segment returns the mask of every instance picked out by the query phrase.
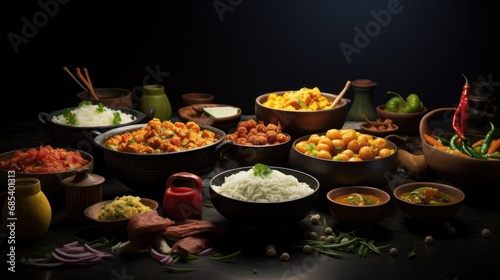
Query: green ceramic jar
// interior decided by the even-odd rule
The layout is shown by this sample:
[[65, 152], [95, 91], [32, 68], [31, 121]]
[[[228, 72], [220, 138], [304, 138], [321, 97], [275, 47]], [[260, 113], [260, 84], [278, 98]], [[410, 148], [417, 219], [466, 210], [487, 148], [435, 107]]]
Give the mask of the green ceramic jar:
[[157, 118], [163, 121], [171, 118], [172, 110], [171, 104], [165, 92], [164, 86], [160, 85], [146, 85], [142, 87], [144, 89], [142, 98], [139, 105], [139, 110], [147, 115], [148, 115], [151, 107], [155, 108], [154, 118]]

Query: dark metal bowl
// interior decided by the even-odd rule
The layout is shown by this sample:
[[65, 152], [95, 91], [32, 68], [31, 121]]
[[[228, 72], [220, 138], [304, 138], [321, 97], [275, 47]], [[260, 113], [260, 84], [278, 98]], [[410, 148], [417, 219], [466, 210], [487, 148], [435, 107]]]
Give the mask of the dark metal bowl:
[[136, 124], [113, 129], [102, 133], [96, 131], [91, 133], [95, 134], [94, 142], [103, 152], [104, 156], [104, 160], [110, 173], [116, 177], [121, 183], [134, 190], [147, 196], [154, 198], [161, 198], [166, 188], [166, 181], [170, 175], [180, 172], [186, 172], [193, 173], [200, 176], [214, 169], [218, 161], [221, 158], [222, 148], [228, 145], [223, 142], [225, 134], [222, 130], [212, 127], [203, 125], [199, 125], [201, 129], [207, 129], [219, 135], [219, 140], [206, 146], [184, 151], [166, 153], [146, 154], [131, 153], [118, 151], [108, 148], [103, 145], [109, 138], [115, 135], [137, 130], [146, 125], [143, 124]]
[[291, 175], [297, 178], [299, 182], [305, 182], [315, 191], [310, 194], [298, 199], [280, 202], [252, 202], [234, 199], [217, 193], [212, 186], [219, 186], [224, 182], [226, 177], [239, 172], [248, 170], [253, 167], [241, 167], [223, 172], [219, 173], [211, 179], [209, 189], [210, 196], [213, 206], [219, 213], [230, 221], [241, 226], [252, 228], [276, 228], [288, 226], [300, 221], [308, 216], [308, 215], [315, 207], [319, 197], [319, 182], [312, 176], [301, 171], [280, 167], [270, 166], [271, 169], [280, 171], [287, 175]]
[[[355, 162], [328, 160], [314, 157], [306, 155], [298, 151], [295, 147], [300, 141], [307, 140], [311, 135], [307, 135], [295, 140], [289, 154], [289, 167], [308, 173], [317, 178], [321, 185], [322, 198], [329, 191], [337, 187], [348, 186], [362, 186], [383, 187], [389, 183], [390, 178], [393, 178], [398, 166], [398, 155], [397, 151], [398, 147], [392, 142], [387, 140], [388, 146], [396, 151], [395, 153], [385, 158]], [[373, 136], [374, 139], [378, 137]]]
[[[56, 123], [52, 120], [54, 116], [62, 115], [65, 109], [58, 110], [51, 113], [40, 112], [38, 115], [38, 120], [41, 125], [50, 138], [54, 141], [54, 145], [84, 150], [92, 153], [93, 148], [93, 140], [94, 136], [89, 132], [94, 131], [105, 132], [119, 127], [148, 122], [154, 115], [156, 109], [152, 108], [147, 115], [137, 110], [120, 107], [107, 107], [114, 110], [119, 110], [126, 114], [130, 114], [136, 118], [134, 121], [124, 124], [104, 126], [77, 127], [68, 125], [64, 125]], [[67, 108], [71, 111], [77, 107]]]

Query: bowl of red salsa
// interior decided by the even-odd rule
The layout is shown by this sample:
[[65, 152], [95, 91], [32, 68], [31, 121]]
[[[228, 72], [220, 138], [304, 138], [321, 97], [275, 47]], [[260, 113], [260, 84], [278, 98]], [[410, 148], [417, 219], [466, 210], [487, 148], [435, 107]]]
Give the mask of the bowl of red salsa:
[[91, 154], [79, 150], [54, 147], [47, 145], [42, 145], [35, 148], [29, 148], [10, 151], [0, 154], [0, 184], [2, 192], [10, 190], [15, 186], [15, 179], [29, 177], [36, 178], [40, 180], [42, 192], [46, 195], [52, 206], [60, 205], [64, 205], [65, 189], [61, 182], [65, 178], [75, 175], [78, 171], [84, 168], [89, 168], [90, 173], [94, 165], [94, 160]]

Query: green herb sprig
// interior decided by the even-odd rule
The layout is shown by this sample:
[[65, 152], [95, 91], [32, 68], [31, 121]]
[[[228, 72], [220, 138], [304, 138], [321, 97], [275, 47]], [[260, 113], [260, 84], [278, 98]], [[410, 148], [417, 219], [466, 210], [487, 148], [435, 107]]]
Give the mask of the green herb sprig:
[[254, 165], [253, 170], [253, 175], [259, 177], [265, 177], [272, 173], [272, 169], [268, 166], [264, 164], [258, 163]]

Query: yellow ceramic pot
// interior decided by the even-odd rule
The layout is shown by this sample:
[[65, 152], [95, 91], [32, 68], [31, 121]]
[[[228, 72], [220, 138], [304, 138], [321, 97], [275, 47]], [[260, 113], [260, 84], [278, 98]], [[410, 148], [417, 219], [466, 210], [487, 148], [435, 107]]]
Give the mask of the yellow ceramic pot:
[[52, 211], [51, 206], [46, 196], [41, 190], [41, 184], [37, 178], [19, 178], [15, 179], [14, 184], [9, 186], [8, 193], [3, 205], [2, 218], [3, 223], [7, 228], [10, 236], [14, 237], [18, 240], [31, 240], [39, 238], [46, 234], [49, 228], [52, 216]]

